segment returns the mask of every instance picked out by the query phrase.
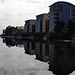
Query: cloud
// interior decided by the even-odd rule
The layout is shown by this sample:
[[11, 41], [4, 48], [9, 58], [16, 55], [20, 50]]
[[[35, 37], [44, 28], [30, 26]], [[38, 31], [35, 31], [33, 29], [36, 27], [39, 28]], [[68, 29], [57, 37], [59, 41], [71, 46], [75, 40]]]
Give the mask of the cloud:
[[39, 0], [23, 0], [28, 3], [33, 3], [37, 4], [40, 3]]
[[7, 0], [0, 0], [0, 2], [5, 2]]
[[[6, 22], [9, 22], [9, 20], [12, 20], [15, 19], [15, 21], [19, 21], [22, 20], [22, 23], [25, 19], [29, 19], [29, 18], [36, 18], [36, 14], [39, 14], [45, 12], [46, 9], [43, 9], [45, 7], [43, 3], [41, 3], [41, 1], [39, 0], [39, 1], [36, 1], [36, 0], [8, 0], [3, 3], [0, 2], [0, 6], [1, 8], [0, 9], [1, 14], [0, 15], [1, 17], [0, 17], [0, 20], [3, 19], [5, 20], [5, 23], [3, 23], [4, 25], [5, 23], [7, 24]], [[9, 19], [8, 21], [6, 19]], [[47, 5], [46, 5], [47, 6]], [[39, 11], [38, 11], [39, 10]], [[47, 12], [47, 11], [46, 11]], [[2, 22], [1, 23], [2, 23]], [[12, 24], [12, 23], [11, 23]], [[23, 23], [22, 24], [23, 24]]]

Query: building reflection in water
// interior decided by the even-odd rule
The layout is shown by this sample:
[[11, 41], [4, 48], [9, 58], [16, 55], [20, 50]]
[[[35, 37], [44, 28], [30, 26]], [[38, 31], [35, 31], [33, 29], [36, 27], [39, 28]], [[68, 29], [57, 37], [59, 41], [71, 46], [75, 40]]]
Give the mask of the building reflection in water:
[[3, 38], [3, 43], [4, 43], [9, 47], [15, 46], [20, 47], [24, 47], [24, 41], [21, 39], [15, 39], [7, 38]]
[[26, 54], [33, 55], [35, 54], [35, 44], [36, 43], [32, 42], [28, 41], [30, 42], [26, 41], [24, 43], [24, 49]]
[[47, 43], [43, 42], [44, 43], [40, 42], [36, 42], [36, 52], [35, 50], [36, 54], [35, 52], [36, 58], [36, 59], [42, 61], [47, 62], [49, 59], [49, 45]]
[[15, 46], [20, 47], [24, 47], [25, 53], [29, 55], [34, 55], [37, 57], [35, 59], [43, 62], [47, 62], [49, 65], [49, 69], [48, 70], [53, 72], [53, 74], [58, 75], [68, 75], [74, 71], [75, 69], [75, 43], [63, 43], [59, 42], [55, 43], [57, 42], [52, 43], [54, 42], [47, 44], [49, 43], [47, 43], [43, 41], [44, 42], [29, 40], [15, 39], [5, 39], [4, 37], [3, 41], [8, 47]]
[[[54, 52], [52, 55], [53, 55], [52, 58], [50, 53], [49, 55], [49, 70], [53, 72], [54, 74], [59, 75], [68, 75], [75, 70], [75, 44], [69, 43], [54, 43], [54, 48], [53, 46]], [[51, 51], [49, 53], [52, 51], [48, 50]]]

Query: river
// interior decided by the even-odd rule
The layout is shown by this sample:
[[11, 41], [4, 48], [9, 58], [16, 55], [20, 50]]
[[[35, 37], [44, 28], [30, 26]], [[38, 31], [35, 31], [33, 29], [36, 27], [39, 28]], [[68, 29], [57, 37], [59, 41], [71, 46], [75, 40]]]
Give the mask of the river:
[[22, 39], [16, 39], [0, 38], [0, 75], [75, 75], [75, 70], [74, 72], [75, 68], [75, 43], [70, 42], [66, 43], [62, 42], [52, 42], [48, 43], [45, 41], [34, 40]]

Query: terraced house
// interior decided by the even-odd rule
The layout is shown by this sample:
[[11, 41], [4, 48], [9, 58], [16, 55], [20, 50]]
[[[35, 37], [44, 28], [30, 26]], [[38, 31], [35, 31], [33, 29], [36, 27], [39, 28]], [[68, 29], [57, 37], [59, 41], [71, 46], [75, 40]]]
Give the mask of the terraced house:
[[25, 33], [34, 33], [35, 32], [35, 28], [36, 20], [32, 19], [28, 20], [26, 20], [25, 23], [24, 27], [25, 29]]
[[39, 14], [41, 15], [37, 15], [36, 18], [36, 33], [44, 33], [49, 32], [49, 19], [48, 14]]
[[50, 6], [48, 7], [50, 7], [49, 18], [49, 32], [54, 32], [54, 28], [56, 21], [63, 21], [65, 23], [70, 19], [74, 20], [75, 22], [75, 5], [72, 4], [67, 2], [61, 1], [59, 1], [55, 3]]

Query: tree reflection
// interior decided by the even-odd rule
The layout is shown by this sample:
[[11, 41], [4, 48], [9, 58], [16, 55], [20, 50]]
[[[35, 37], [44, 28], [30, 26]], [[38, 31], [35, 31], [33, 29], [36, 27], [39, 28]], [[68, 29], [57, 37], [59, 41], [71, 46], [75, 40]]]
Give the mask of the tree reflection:
[[[54, 45], [54, 53], [53, 60], [49, 59], [49, 69], [51, 72], [52, 70], [54, 74], [59, 75], [67, 75], [73, 71], [75, 70], [74, 64], [75, 66], [74, 62], [75, 58], [75, 44], [71, 43], [69, 43], [57, 42], [59, 43], [55, 42]], [[49, 57], [50, 59], [50, 56]]]

